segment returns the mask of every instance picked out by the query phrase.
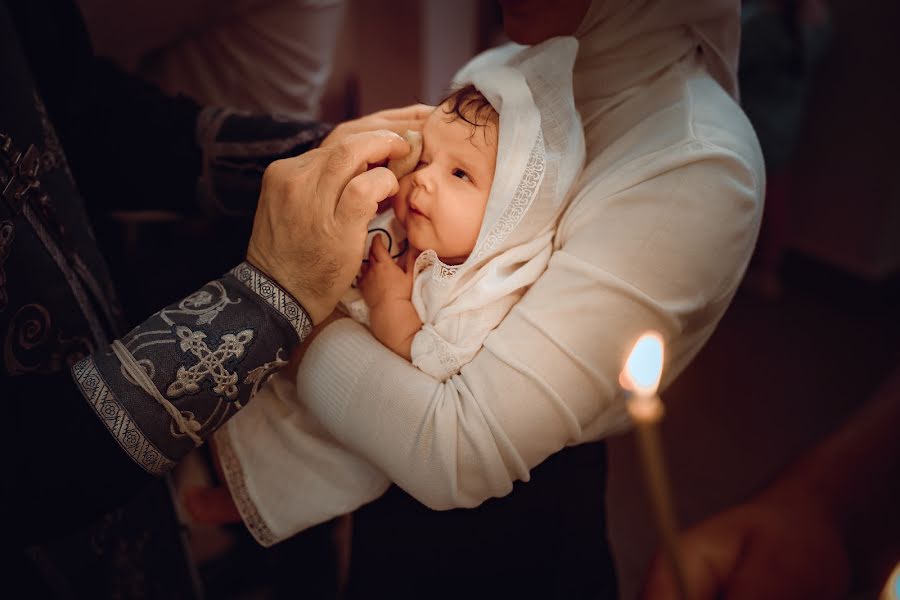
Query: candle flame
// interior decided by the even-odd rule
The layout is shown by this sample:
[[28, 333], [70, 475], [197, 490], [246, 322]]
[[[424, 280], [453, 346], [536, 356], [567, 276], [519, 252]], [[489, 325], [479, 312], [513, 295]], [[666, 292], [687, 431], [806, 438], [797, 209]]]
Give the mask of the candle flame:
[[656, 332], [652, 331], [643, 334], [636, 342], [627, 360], [624, 368], [620, 376], [620, 382], [625, 389], [640, 395], [649, 396], [655, 395], [660, 381], [663, 362], [664, 349], [662, 337]]

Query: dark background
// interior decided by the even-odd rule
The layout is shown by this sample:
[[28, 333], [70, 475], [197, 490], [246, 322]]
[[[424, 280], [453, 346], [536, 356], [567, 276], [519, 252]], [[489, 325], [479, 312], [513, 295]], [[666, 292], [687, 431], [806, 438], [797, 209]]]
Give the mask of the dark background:
[[[777, 22], [756, 23], [745, 39], [744, 97], [767, 151], [770, 191], [759, 249], [751, 271], [716, 333], [684, 374], [662, 395], [668, 410], [663, 432], [680, 521], [688, 525], [744, 498], [766, 484], [803, 449], [840, 425], [873, 391], [900, 357], [900, 188], [897, 145], [900, 138], [898, 73], [900, 6], [895, 0], [832, 0], [827, 23], [803, 43], [802, 57]], [[499, 39], [500, 14], [492, 2], [448, 3], [466, 18], [447, 24], [438, 36], [425, 16], [428, 11], [445, 10], [430, 2], [401, 1], [384, 10], [386, 3], [351, 0], [322, 111], [326, 119], [341, 120], [390, 106], [437, 100], [434, 82], [454, 71], [467, 57]], [[200, 277], [213, 278], [241, 259], [250, 223], [236, 220], [213, 224], [164, 216], [117, 215], [97, 227], [131, 322], [195, 288]], [[326, 524], [270, 551], [258, 549], [238, 527], [217, 531], [199, 529], [193, 541], [210, 598], [266, 598], [328, 588], [336, 573], [323, 553], [331, 549], [332, 527]], [[608, 510], [612, 541], [621, 580], [622, 599], [633, 598], [656, 543], [631, 434], [612, 438]], [[390, 64], [392, 83], [387, 87], [374, 74]], [[167, 289], [149, 288], [146, 281], [168, 280]], [[145, 276], [166, 265], [168, 277]]]

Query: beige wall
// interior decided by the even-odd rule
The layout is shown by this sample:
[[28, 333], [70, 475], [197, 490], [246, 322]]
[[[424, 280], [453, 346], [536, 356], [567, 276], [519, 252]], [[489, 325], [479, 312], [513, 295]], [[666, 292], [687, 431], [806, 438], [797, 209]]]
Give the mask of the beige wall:
[[365, 114], [385, 108], [408, 105], [418, 101], [434, 103], [442, 96], [454, 72], [478, 51], [483, 3], [491, 0], [456, 0], [452, 2], [437, 0], [347, 0], [346, 18], [337, 53], [334, 72], [324, 101], [323, 114], [327, 119], [336, 120], [357, 114]]

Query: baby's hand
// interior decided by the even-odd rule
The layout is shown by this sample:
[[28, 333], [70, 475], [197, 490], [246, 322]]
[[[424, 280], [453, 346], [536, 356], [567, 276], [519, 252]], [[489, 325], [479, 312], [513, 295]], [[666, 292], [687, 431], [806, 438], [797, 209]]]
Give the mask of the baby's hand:
[[370, 309], [377, 307], [386, 302], [409, 301], [412, 293], [414, 262], [414, 253], [410, 247], [405, 260], [406, 270], [396, 264], [385, 247], [381, 235], [376, 235], [371, 245], [370, 250], [368, 264], [363, 266], [361, 276], [357, 282], [357, 286]]
[[411, 247], [407, 252], [404, 269], [393, 262], [379, 235], [371, 245], [368, 265], [363, 271], [358, 286], [369, 308], [370, 327], [374, 336], [387, 347], [410, 361], [412, 340], [422, 325], [411, 300], [416, 253]]

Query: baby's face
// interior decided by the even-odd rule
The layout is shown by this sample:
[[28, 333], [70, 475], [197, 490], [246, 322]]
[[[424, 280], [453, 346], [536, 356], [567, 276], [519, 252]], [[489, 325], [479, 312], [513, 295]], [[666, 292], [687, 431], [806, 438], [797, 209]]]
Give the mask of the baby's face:
[[423, 128], [423, 150], [420, 161], [413, 172], [399, 180], [400, 188], [393, 205], [396, 216], [405, 227], [410, 244], [420, 250], [433, 249], [445, 264], [461, 264], [474, 248], [484, 215], [494, 174], [497, 150], [497, 124], [493, 122], [477, 127], [445, 113], [445, 105], [436, 109], [428, 118]]

